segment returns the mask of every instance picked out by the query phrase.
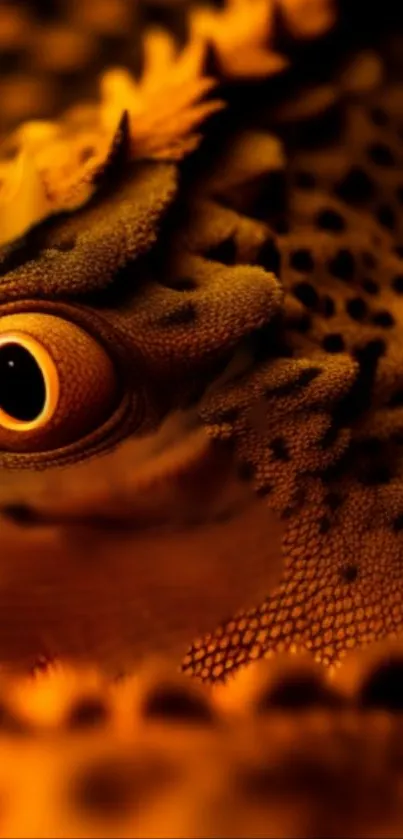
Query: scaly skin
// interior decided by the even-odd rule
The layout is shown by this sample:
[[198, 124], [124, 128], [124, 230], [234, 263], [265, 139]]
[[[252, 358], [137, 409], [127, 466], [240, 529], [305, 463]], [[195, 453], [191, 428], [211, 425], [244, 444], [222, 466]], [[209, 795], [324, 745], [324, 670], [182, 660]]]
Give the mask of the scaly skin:
[[[400, 296], [403, 288], [399, 164], [402, 159], [401, 85], [386, 56], [372, 56], [370, 69], [331, 74], [323, 87], [274, 109], [265, 90], [222, 125], [231, 129], [221, 142], [215, 133], [193, 170], [185, 168], [179, 196], [174, 200], [176, 167], [143, 163], [109, 195], [66, 220], [56, 221], [31, 235], [28, 261], [17, 243], [4, 256], [2, 313], [51, 313], [86, 328], [114, 358], [127, 401], [114, 418], [83, 440], [48, 452], [4, 452], [1, 497], [7, 553], [2, 566], [0, 648], [3, 662], [17, 667], [33, 665], [37, 656], [94, 661], [114, 671], [131, 671], [142, 654], [165, 650], [178, 665], [186, 631], [175, 637], [175, 605], [157, 589], [167, 557], [154, 533], [152, 551], [162, 564], [149, 585], [151, 625], [141, 617], [141, 603], [132, 608], [133, 556], [147, 559], [143, 516], [153, 528], [186, 507], [176, 526], [169, 570], [176, 580], [186, 580], [184, 622], [195, 636], [198, 623], [211, 621], [209, 634], [194, 642], [182, 662], [183, 670], [215, 686], [209, 692], [226, 718], [227, 733], [184, 735], [184, 751], [159, 729], [150, 739], [175, 760], [200, 775], [164, 795], [166, 771], [151, 760], [150, 778], [158, 777], [157, 809], [131, 813], [136, 794], [145, 806], [150, 784], [136, 765], [113, 770], [103, 785], [102, 802], [111, 797], [108, 828], [95, 790], [85, 817], [60, 811], [55, 789], [47, 811], [50, 777], [65, 785], [65, 767], [71, 759], [73, 783], [77, 764], [103, 750], [115, 751], [114, 736], [97, 735], [89, 744], [66, 735], [62, 751], [48, 750], [49, 769], [27, 826], [11, 810], [6, 835], [37, 831], [39, 835], [161, 835], [161, 811], [167, 835], [327, 835], [398, 835], [403, 821], [397, 777], [399, 721], [391, 715], [362, 716], [361, 707], [402, 708], [397, 689], [401, 671], [401, 646], [394, 648], [399, 665], [383, 668], [394, 645], [380, 648], [380, 660], [368, 681], [365, 652], [335, 673], [350, 648], [368, 646], [376, 658], [376, 640], [401, 634], [402, 476]], [[281, 715], [264, 722], [250, 719], [255, 699], [244, 702], [243, 673], [258, 692], [251, 667], [222, 688], [220, 683], [246, 663], [300, 647], [329, 668], [316, 713], [283, 717], [288, 695], [280, 692]], [[230, 454], [237, 467], [236, 491], [246, 486], [241, 505], [223, 513], [227, 572], [235, 558], [242, 560], [235, 580], [217, 573], [215, 527], [223, 524], [221, 513], [197, 495], [199, 470], [210, 469], [208, 487], [222, 488], [221, 458]], [[150, 212], [140, 219], [140, 235], [119, 190], [135, 190], [140, 178], [146, 198], [148, 177], [161, 184]], [[71, 573], [77, 558], [77, 532], [89, 556], [97, 550], [95, 610], [91, 576]], [[248, 487], [261, 499], [256, 521], [257, 551], [239, 544], [244, 515], [255, 514]], [[24, 747], [25, 768], [30, 777], [45, 753], [40, 738]], [[161, 441], [164, 416], [191, 404], [189, 438], [189, 414]], [[293, 776], [285, 741], [301, 755], [302, 775]], [[345, 821], [329, 790], [336, 787], [350, 803]], [[147, 725], [138, 724], [137, 756], [149, 749]], [[242, 585], [256, 605], [234, 614]], [[250, 759], [255, 771], [244, 803], [244, 773]], [[147, 433], [147, 452], [123, 439]], [[211, 550], [209, 573], [188, 582], [183, 571], [201, 573]], [[117, 591], [122, 625], [116, 625], [110, 590]], [[10, 766], [20, 766], [18, 747], [8, 740]], [[11, 687], [11, 712], [4, 714], [5, 726], [17, 728]], [[37, 702], [47, 726], [54, 723], [43, 698]], [[130, 728], [125, 696], [120, 726], [125, 735]], [[117, 531], [99, 538], [100, 516]], [[208, 543], [199, 542], [194, 519], [198, 514]], [[301, 678], [291, 681], [290, 695], [298, 697]], [[116, 803], [128, 816], [116, 822]], [[281, 553], [284, 565], [280, 582], [276, 578]], [[361, 787], [351, 785], [366, 767]], [[118, 590], [109, 580], [120, 569]], [[21, 690], [28, 704], [32, 697], [25, 684]], [[324, 794], [317, 795], [319, 779], [324, 777]], [[201, 428], [214, 440], [211, 450]]]
[[[17, 297], [29, 282], [31, 300], [43, 298], [48, 282], [53, 299], [39, 302], [39, 308], [56, 310], [68, 301], [72, 318], [82, 318], [112, 346], [124, 349], [127, 381], [131, 391], [135, 431], [153, 429], [166, 412], [190, 399], [195, 372], [207, 382], [215, 365], [223, 365], [237, 346], [245, 356], [245, 372], [199, 396], [197, 412], [211, 437], [231, 441], [242, 477], [250, 481], [282, 524], [284, 569], [281, 585], [251, 608], [231, 618], [191, 648], [182, 665], [203, 680], [221, 679], [239, 664], [301, 644], [326, 664], [338, 663], [350, 648], [396, 633], [401, 629], [400, 559], [403, 500], [401, 493], [400, 444], [399, 279], [400, 273], [398, 215], [394, 235], [368, 213], [372, 206], [396, 204], [397, 181], [389, 159], [401, 154], [395, 113], [399, 87], [392, 91], [386, 70], [386, 91], [377, 84], [357, 98], [353, 70], [337, 89], [337, 77], [325, 95], [303, 93], [304, 117], [302, 125], [298, 102], [270, 117], [284, 136], [284, 150], [263, 127], [269, 117], [260, 105], [238, 132], [231, 130], [229, 151], [224, 140], [197, 179], [187, 176], [180, 199], [166, 217], [157, 248], [149, 258], [125, 267], [106, 295], [88, 297], [84, 255], [82, 295], [67, 296], [61, 284], [57, 301], [54, 279], [68, 275], [68, 259], [80, 266], [80, 232], [72, 250], [52, 257], [50, 273], [46, 246], [63, 238], [64, 222], [51, 224], [35, 260], [21, 265], [16, 257], [4, 280], [8, 295]], [[325, 143], [321, 152], [300, 151], [297, 128], [289, 142], [291, 119], [307, 133], [307, 125], [328, 126], [338, 138], [337, 150]], [[37, 490], [16, 475], [4, 481], [4, 504], [28, 504], [35, 517]], [[10, 466], [50, 465], [50, 455], [5, 454], [4, 463]], [[357, 171], [358, 161], [370, 196], [352, 194], [346, 176]], [[397, 128], [374, 126], [380, 101], [386, 109], [391, 102], [387, 116]], [[84, 209], [66, 224], [86, 227], [94, 209]], [[302, 189], [300, 171], [314, 171], [317, 189]], [[75, 453], [67, 448], [53, 454], [53, 463], [72, 461]], [[378, 266], [377, 286], [369, 285], [370, 264]], [[73, 462], [59, 482], [75, 480]], [[78, 442], [76, 457], [91, 453], [88, 438], [82, 451]], [[46, 496], [42, 489], [41, 516], [46, 518]], [[112, 444], [107, 434], [94, 451]], [[22, 309], [17, 298], [4, 312]], [[347, 115], [340, 130], [334, 114]], [[101, 287], [108, 279], [98, 271], [95, 275]], [[112, 211], [119, 220], [120, 205], [112, 203]], [[291, 232], [280, 232], [285, 217]], [[96, 233], [93, 262], [98, 265]], [[129, 378], [135, 363], [136, 382]], [[143, 398], [139, 409], [139, 377]]]

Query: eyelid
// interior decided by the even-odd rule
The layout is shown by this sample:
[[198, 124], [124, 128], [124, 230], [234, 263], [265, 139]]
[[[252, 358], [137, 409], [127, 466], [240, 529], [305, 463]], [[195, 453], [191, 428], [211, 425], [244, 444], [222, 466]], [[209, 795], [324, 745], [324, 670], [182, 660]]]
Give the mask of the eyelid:
[[0, 348], [6, 344], [16, 343], [24, 348], [29, 352], [33, 354], [40, 367], [45, 386], [45, 403], [40, 416], [31, 421], [24, 421], [13, 418], [0, 407], [0, 425], [9, 430], [18, 432], [19, 434], [38, 430], [49, 422], [56, 410], [58, 404], [60, 391], [59, 379], [56, 366], [50, 354], [40, 342], [28, 334], [18, 331], [12, 331], [0, 336]]
[[[7, 402], [1, 401], [2, 393], [0, 389], [0, 448], [5, 453], [24, 453], [33, 455], [40, 452], [49, 452], [76, 443], [108, 420], [117, 406], [120, 395], [119, 375], [113, 360], [104, 345], [87, 331], [66, 318], [33, 310], [0, 316], [0, 349], [4, 351], [7, 345], [18, 347], [29, 354], [39, 371], [43, 387], [43, 398], [35, 415], [13, 414]], [[30, 374], [20, 367], [16, 393], [25, 400], [25, 375], [28, 383], [27, 397], [30, 398]], [[35, 381], [34, 388], [37, 393], [39, 386]]]

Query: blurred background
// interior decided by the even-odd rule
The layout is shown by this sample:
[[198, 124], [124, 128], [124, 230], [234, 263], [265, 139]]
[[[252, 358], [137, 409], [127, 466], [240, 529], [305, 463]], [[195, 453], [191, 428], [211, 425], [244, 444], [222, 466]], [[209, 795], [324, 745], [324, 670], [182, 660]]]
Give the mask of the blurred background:
[[[145, 23], [167, 23], [181, 39], [186, 34], [186, 10], [194, 0], [39, 0], [0, 0], [0, 139], [22, 121], [30, 118], [55, 116], [76, 100], [91, 99], [96, 95], [98, 74], [105, 66], [120, 64], [138, 72], [141, 60], [139, 35]], [[398, 30], [403, 20], [403, 4], [384, 0], [380, 3], [363, 0], [344, 0], [338, 4], [340, 12], [339, 41], [346, 44], [357, 39], [363, 41], [381, 37], [385, 29]], [[212, 0], [213, 5], [223, 6], [224, 0]], [[270, 0], [275, 4], [281, 4], [281, 0]]]

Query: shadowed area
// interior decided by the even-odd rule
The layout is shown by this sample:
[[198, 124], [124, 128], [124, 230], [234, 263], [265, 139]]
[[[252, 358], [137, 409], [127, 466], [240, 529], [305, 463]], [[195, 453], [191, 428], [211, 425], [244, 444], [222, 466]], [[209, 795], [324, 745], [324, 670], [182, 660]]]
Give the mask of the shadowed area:
[[[0, 354], [7, 373], [0, 379], [0, 732], [3, 758], [0, 774], [0, 830], [4, 835], [139, 836], [398, 836], [403, 825], [401, 783], [403, 488], [402, 370], [403, 218], [403, 82], [401, 13], [380, 4], [250, 0], [203, 3], [82, 1], [48, 4], [41, 14], [31, 5], [0, 3], [0, 132], [10, 132], [0, 149], [0, 297]], [[39, 115], [59, 120], [16, 130], [21, 121]], [[23, 145], [32, 152], [23, 168], [12, 168]], [[134, 73], [107, 71], [118, 62]]]

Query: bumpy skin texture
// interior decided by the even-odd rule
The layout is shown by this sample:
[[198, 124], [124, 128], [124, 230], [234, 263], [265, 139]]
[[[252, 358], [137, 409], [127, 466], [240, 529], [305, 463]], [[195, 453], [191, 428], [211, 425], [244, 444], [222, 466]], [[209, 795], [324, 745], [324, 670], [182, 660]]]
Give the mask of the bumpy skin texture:
[[[193, 467], [207, 454], [197, 434], [182, 451], [174, 434], [156, 481], [139, 480], [139, 460], [147, 476], [161, 442], [156, 429], [169, 411], [190, 404], [215, 445], [212, 474], [218, 475], [216, 452], [233, 450], [239, 481], [253, 488], [276, 524], [280, 523], [284, 568], [281, 583], [259, 584], [254, 607], [232, 617], [193, 644], [182, 663], [187, 673], [211, 684], [219, 708], [209, 713], [201, 699], [192, 717], [225, 714], [221, 734], [183, 735], [183, 755], [174, 733], [153, 732], [150, 764], [147, 726], [140, 722], [136, 753], [141, 763], [101, 774], [100, 786], [76, 792], [85, 819], [59, 807], [58, 793], [52, 786], [52, 811], [38, 804], [37, 833], [83, 835], [159, 835], [166, 824], [168, 835], [330, 835], [399, 835], [402, 821], [399, 781], [399, 719], [388, 712], [400, 709], [401, 647], [380, 647], [380, 664], [367, 664], [362, 647], [369, 644], [369, 657], [378, 655], [374, 640], [401, 633], [401, 581], [402, 533], [400, 298], [403, 289], [400, 231], [401, 89], [386, 49], [384, 59], [373, 53], [312, 91], [276, 109], [265, 105], [271, 93], [263, 87], [242, 118], [242, 128], [230, 123], [230, 149], [214, 135], [207, 166], [200, 155], [201, 176], [186, 172], [178, 203], [163, 203], [164, 217], [155, 251], [153, 230], [141, 260], [88, 273], [83, 235], [92, 207], [68, 221], [56, 221], [33, 236], [30, 266], [16, 246], [6, 257], [4, 312], [40, 310], [82, 323], [115, 356], [131, 406], [123, 421], [69, 450], [28, 456], [5, 454], [1, 492], [4, 535], [12, 562], [3, 564], [0, 592], [4, 599], [0, 632], [5, 649], [16, 641], [17, 659], [30, 666], [40, 653], [60, 654], [52, 632], [56, 615], [40, 608], [50, 603], [49, 583], [69, 573], [77, 553], [75, 539], [85, 533], [88, 557], [95, 555], [101, 517], [118, 530], [148, 512], [152, 526], [187, 498], [186, 484], [172, 497], [172, 477], [194, 477]], [[276, 655], [261, 694], [252, 669], [244, 668], [246, 682], [219, 684], [242, 664], [299, 646], [327, 665], [338, 665], [351, 647], [360, 647], [359, 655], [339, 671], [296, 681], [293, 664], [289, 683], [272, 702], [280, 658]], [[67, 734], [64, 752], [38, 740], [26, 748], [24, 765], [31, 778], [44, 754], [50, 765], [36, 802], [46, 802], [50, 783], [65, 785], [65, 767], [70, 764], [74, 789], [76, 767], [105, 749], [116, 758], [110, 733], [90, 745]], [[103, 563], [113, 573], [112, 555], [123, 536], [111, 531], [103, 541], [97, 580], [103, 630], [101, 663], [129, 669], [133, 626], [114, 626], [105, 618], [110, 582], [102, 579]], [[73, 627], [67, 643], [71, 657], [81, 659], [99, 640], [90, 627], [91, 578], [87, 572], [81, 620], [76, 626], [65, 608], [57, 616], [60, 626]], [[60, 241], [71, 223], [78, 234], [63, 253], [52, 254], [52, 272], [42, 271], [49, 254], [38, 253], [37, 240]], [[156, 432], [142, 463], [137, 446], [106, 452], [128, 435], [141, 431]], [[152, 646], [164, 633], [171, 606], [157, 587], [151, 589], [162, 618], [144, 641]], [[21, 751], [9, 740], [11, 774], [4, 782], [16, 797]], [[178, 530], [186, 563], [189, 522], [201, 506], [197, 494]], [[68, 247], [79, 268], [73, 294], [57, 282], [58, 272], [68, 279]], [[164, 794], [166, 776], [173, 780], [172, 762], [178, 761], [189, 780]], [[17, 568], [27, 546], [27, 558], [60, 557], [60, 566], [30, 564], [19, 574]], [[32, 831], [9, 809], [8, 836]], [[282, 710], [263, 723], [255, 708], [278, 703]], [[12, 697], [4, 713], [5, 726], [19, 728]], [[147, 793], [158, 776], [156, 810], [146, 811]], [[19, 467], [63, 466], [55, 472], [29, 473]], [[100, 802], [109, 804], [113, 824], [98, 816]], [[93, 458], [84, 474], [77, 461], [99, 453], [106, 458]], [[167, 751], [161, 772], [154, 761], [159, 748]], [[121, 209], [117, 193], [110, 212], [118, 222]], [[95, 260], [104, 243], [95, 236], [91, 243]], [[300, 709], [317, 701], [320, 710], [305, 716]], [[135, 526], [126, 543], [132, 551], [139, 534]], [[46, 702], [40, 701], [46, 727], [50, 725]], [[211, 386], [234, 352], [228, 371]], [[334, 789], [351, 805], [342, 810]], [[309, 656], [308, 673], [319, 672]], [[133, 800], [142, 802], [132, 820]], [[290, 695], [298, 710], [289, 715]], [[120, 732], [128, 732], [127, 711]], [[119, 761], [128, 754], [119, 744]], [[122, 254], [112, 242], [114, 259]], [[127, 801], [128, 821], [121, 820]], [[382, 713], [361, 714], [375, 707]], [[27, 631], [33, 642], [27, 653]], [[74, 590], [65, 596], [73, 604]]]
[[[401, 268], [396, 205], [400, 87], [389, 80], [389, 69], [375, 53], [366, 64], [336, 74], [325, 84], [276, 109], [264, 107], [264, 92], [243, 118], [242, 129], [232, 128], [228, 141], [219, 142], [207, 168], [200, 157], [201, 175], [187, 177], [180, 200], [166, 216], [157, 247], [145, 260], [123, 263], [114, 230], [125, 236], [126, 205], [118, 189], [66, 221], [56, 221], [34, 231], [28, 250], [15, 243], [3, 260], [3, 285], [8, 300], [3, 311], [70, 305], [72, 317], [83, 317], [104, 342], [124, 357], [124, 376], [136, 409], [119, 431], [123, 434], [155, 427], [166, 412], [191, 397], [195, 373], [211, 377], [211, 365], [222, 364], [243, 339], [249, 336], [249, 369], [237, 373], [234, 381], [206, 391], [199, 401], [198, 415], [212, 437], [232, 442], [241, 477], [250, 480], [271, 509], [285, 522], [283, 583], [266, 600], [219, 627], [213, 635], [197, 642], [183, 662], [186, 670], [204, 679], [219, 679], [238, 664], [301, 643], [327, 664], [340, 661], [349, 648], [400, 630], [401, 505], [399, 471], [399, 300]], [[81, 450], [21, 458], [7, 452], [3, 462], [11, 467], [62, 464], [96, 451], [86, 441]], [[5, 505], [26, 504], [26, 495], [16, 480], [4, 492]], [[111, 213], [110, 246], [95, 222], [105, 224], [101, 209]], [[73, 225], [78, 235], [69, 241], [70, 251], [53, 252]], [[149, 174], [171, 182], [171, 171], [154, 164]], [[74, 294], [67, 294], [63, 281], [73, 266]], [[109, 295], [87, 294], [111, 281], [116, 279]], [[106, 433], [100, 446], [115, 445], [119, 430], [110, 438]], [[270, 122], [284, 141], [283, 147], [266, 129]], [[129, 192], [143, 172], [142, 165], [134, 179], [120, 188]], [[92, 260], [89, 280], [87, 250], [91, 236]], [[35, 493], [32, 489], [29, 504], [35, 518]], [[134, 364], [139, 381], [129, 380]], [[139, 423], [139, 390], [144, 402]], [[103, 260], [106, 245], [112, 262]], [[98, 272], [98, 251], [104, 269]]]
[[[279, 328], [280, 359], [271, 344], [262, 348], [270, 357], [242, 381], [223, 390], [201, 408], [213, 436], [231, 438], [248, 477], [286, 521], [284, 582], [255, 609], [242, 613], [190, 648], [184, 668], [207, 679], [212, 669], [217, 678], [240, 662], [302, 644], [326, 664], [340, 661], [348, 649], [401, 631], [401, 593], [400, 588], [402, 495], [401, 490], [400, 280], [402, 271], [397, 200], [401, 146], [399, 135], [399, 87], [387, 85], [388, 70], [375, 55], [372, 59], [386, 78], [386, 88], [341, 94], [334, 87], [332, 95], [311, 97], [312, 119], [299, 126], [300, 117], [278, 110], [277, 124], [289, 149], [282, 195], [288, 232], [278, 228], [278, 203], [270, 204], [270, 185], [250, 201], [249, 210], [272, 226], [285, 298], [282, 324]], [[331, 135], [318, 150], [315, 135], [320, 130]], [[355, 87], [354, 68], [342, 85]], [[305, 151], [294, 149], [303, 133]], [[303, 109], [310, 107], [304, 91]]]
[[102, 203], [96, 199], [90, 206], [67, 217], [62, 225], [58, 224], [49, 228], [45, 225], [28, 233], [28, 243], [24, 240], [25, 254], [19, 258], [18, 242], [13, 242], [2, 248], [0, 257], [1, 285], [0, 302], [7, 302], [15, 298], [35, 296], [49, 298], [99, 290], [107, 287], [132, 259], [147, 251], [155, 241], [158, 223], [175, 195], [177, 187], [176, 168], [171, 164], [146, 164], [132, 172], [127, 172], [116, 197], [116, 182], [113, 196], [104, 194]]

